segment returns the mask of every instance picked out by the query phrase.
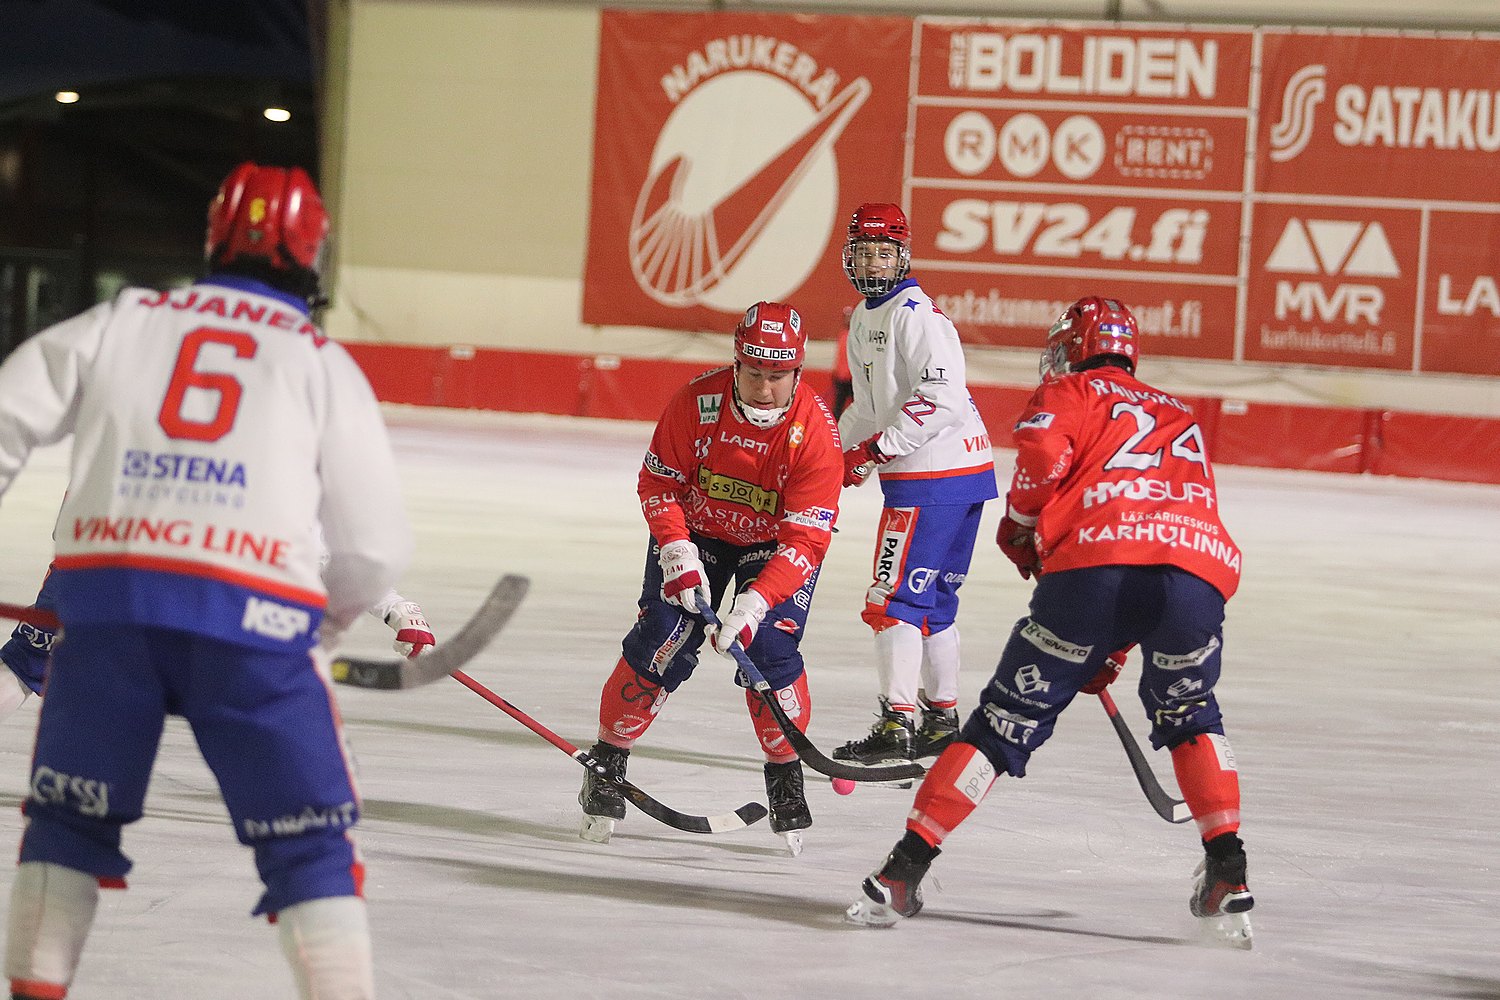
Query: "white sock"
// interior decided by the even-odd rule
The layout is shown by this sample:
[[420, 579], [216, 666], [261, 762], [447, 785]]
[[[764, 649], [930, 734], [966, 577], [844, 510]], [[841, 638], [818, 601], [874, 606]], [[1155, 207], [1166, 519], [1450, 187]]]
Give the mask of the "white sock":
[[6, 668], [2, 670], [6, 678], [0, 678], [0, 720], [7, 718], [17, 710], [32, 693], [13, 671]]
[[923, 638], [922, 688], [931, 702], [957, 702], [960, 665], [960, 637], [956, 625], [951, 625], [942, 631]]
[[917, 704], [916, 698], [922, 664], [922, 633], [917, 626], [900, 621], [875, 634], [876, 660], [882, 692], [890, 703], [911, 712]]
[[353, 895], [310, 900], [279, 911], [277, 921], [282, 949], [292, 967], [302, 1000], [372, 1000], [374, 993], [371, 943], [365, 901]]
[[26, 862], [19, 865], [11, 893], [5, 964], [5, 972], [15, 989], [23, 989], [28, 984], [42, 984], [65, 989], [71, 983], [94, 918], [99, 889], [96, 876], [51, 863]]

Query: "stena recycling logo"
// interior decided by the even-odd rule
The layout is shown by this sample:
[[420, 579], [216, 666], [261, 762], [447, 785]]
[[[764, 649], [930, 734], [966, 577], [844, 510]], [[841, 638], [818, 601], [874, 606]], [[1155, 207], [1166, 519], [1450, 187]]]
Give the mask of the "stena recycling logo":
[[1326, 95], [1326, 65], [1310, 64], [1301, 68], [1289, 78], [1282, 94], [1280, 119], [1271, 127], [1269, 157], [1273, 162], [1288, 162], [1302, 153], [1312, 137], [1317, 107]]
[[708, 42], [662, 79], [669, 98], [676, 104], [659, 133], [629, 226], [628, 251], [632, 272], [640, 288], [655, 301], [673, 307], [703, 306], [737, 314], [747, 300], [784, 300], [810, 277], [840, 214], [836, 142], [871, 94], [872, 86], [863, 76], [841, 87], [837, 74], [783, 40], [746, 34]]

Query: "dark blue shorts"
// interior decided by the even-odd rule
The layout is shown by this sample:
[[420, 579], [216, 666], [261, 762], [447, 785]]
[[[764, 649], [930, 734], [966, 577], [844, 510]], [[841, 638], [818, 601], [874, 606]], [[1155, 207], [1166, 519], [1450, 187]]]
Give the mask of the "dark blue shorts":
[[963, 728], [963, 739], [980, 747], [998, 770], [1021, 777], [1031, 754], [1050, 737], [1057, 717], [1111, 653], [1137, 643], [1142, 665], [1138, 691], [1151, 723], [1151, 742], [1156, 748], [1174, 746], [1197, 734], [1223, 732], [1219, 706], [1212, 692], [1220, 674], [1225, 601], [1217, 589], [1195, 575], [1171, 566], [1115, 566], [1047, 573], [1038, 580], [1027, 617], [1016, 623], [995, 673]]
[[358, 894], [357, 858], [349, 831], [360, 815], [331, 692], [308, 652], [271, 653], [168, 629], [130, 625], [71, 625], [55, 647], [37, 735], [20, 860], [50, 862], [102, 877], [123, 878], [132, 865], [121, 849], [121, 828], [140, 818], [166, 715], [178, 714], [188, 721], [204, 759], [216, 777], [239, 841], [253, 848], [265, 891], [254, 912], [274, 912], [310, 899]]
[[[9, 639], [0, 649], [0, 659], [33, 693], [42, 694], [49, 657], [56, 633], [48, 629], [22, 622], [13, 631]], [[36, 608], [56, 612], [54, 577], [49, 570], [35, 601]]]
[[[659, 548], [653, 541], [648, 547], [637, 621], [622, 643], [623, 656], [636, 673], [672, 692], [693, 673], [706, 636], [704, 619], [661, 600], [663, 576], [659, 563]], [[747, 652], [773, 690], [783, 688], [794, 682], [805, 671], [799, 645], [804, 631], [818, 574], [815, 570], [803, 587], [768, 612]], [[750, 584], [777, 550], [775, 540], [752, 546], [737, 545], [693, 534], [690, 540], [697, 546], [707, 574], [715, 609], [724, 604], [727, 613], [726, 593], [738, 593]], [[750, 685], [735, 667], [735, 682], [744, 688]], [[714, 653], [712, 657], [728, 670], [733, 662]]]

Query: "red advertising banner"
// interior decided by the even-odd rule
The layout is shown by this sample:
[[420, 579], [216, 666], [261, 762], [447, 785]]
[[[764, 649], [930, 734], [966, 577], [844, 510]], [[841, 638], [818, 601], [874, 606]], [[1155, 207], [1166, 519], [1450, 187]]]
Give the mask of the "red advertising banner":
[[[1426, 266], [1420, 366], [1423, 371], [1500, 375], [1500, 212], [1480, 216], [1456, 212], [1432, 212], [1429, 223], [1429, 250]], [[1495, 185], [1500, 188], [1500, 176], [1494, 177]]]
[[1413, 363], [1421, 215], [1413, 210], [1332, 207], [1325, 204], [1261, 204], [1256, 210], [1252, 245], [1245, 358], [1254, 361], [1334, 364], [1410, 371]]
[[743, 307], [762, 297], [792, 300], [818, 336], [830, 336], [851, 294], [839, 263], [846, 217], [862, 200], [899, 200], [912, 220], [913, 271], [971, 344], [1032, 347], [1065, 304], [1085, 294], [1111, 294], [1129, 303], [1142, 323], [1145, 354], [1253, 363], [1500, 376], [1500, 38], [1360, 32], [822, 16], [605, 12], [602, 16], [593, 193], [583, 311], [585, 322], [726, 330]]
[[833, 338], [842, 322], [842, 307], [857, 299], [840, 266], [847, 219], [860, 202], [900, 200], [913, 22], [905, 18], [792, 16], [731, 13], [684, 14], [613, 11], [602, 12], [591, 211], [583, 306], [584, 322], [730, 332], [745, 308], [759, 300], [789, 301], [802, 312], [813, 337]]
[[1358, 197], [1479, 202], [1496, 206], [1500, 145], [1500, 38], [1423, 37], [1406, 34], [1286, 33], [1267, 31], [1263, 35], [1261, 109], [1257, 190]]
[[[1257, 345], [1257, 331], [1283, 326], [1284, 339], [1306, 341], [1309, 323], [1287, 324], [1267, 315], [1266, 302], [1287, 279], [1250, 271], [1251, 313], [1247, 318], [1246, 358], [1419, 371], [1500, 375], [1500, 304], [1491, 293], [1500, 270], [1496, 233], [1500, 231], [1500, 95], [1495, 76], [1500, 63], [1500, 38], [1341, 33], [1316, 34], [1267, 31], [1263, 36], [1261, 119], [1258, 127], [1257, 192], [1321, 196], [1352, 210], [1339, 216], [1350, 225], [1374, 226], [1392, 217], [1391, 208], [1406, 208], [1399, 234], [1388, 232], [1401, 271], [1373, 281], [1306, 272], [1321, 290], [1314, 308], [1323, 312], [1333, 296], [1356, 313], [1374, 314], [1381, 295], [1389, 312], [1373, 323], [1345, 314], [1338, 346], [1279, 350]], [[1393, 351], [1366, 354], [1378, 338]], [[1266, 244], [1257, 230], [1255, 245]]]
[[1154, 187], [1186, 191], [1226, 191], [1238, 196], [1242, 189], [1246, 138], [1244, 122], [1215, 117], [1174, 116], [1170, 122], [1147, 119], [1138, 114], [1107, 113], [1079, 114], [1069, 108], [1018, 111], [956, 107], [948, 104], [917, 107], [913, 176], [936, 181], [1025, 181], [1060, 184], [1091, 180], [1096, 184]]
[[1245, 109], [1248, 100], [1253, 34], [1248, 29], [1212, 31], [1099, 24], [1062, 25], [1033, 22], [964, 22], [945, 19], [920, 19], [917, 88], [918, 94], [972, 100], [984, 97], [1071, 104], [1098, 102], [1152, 106], [1156, 111], [1175, 106]]
[[1187, 358], [1224, 359], [1232, 350], [1237, 291], [1233, 285], [1175, 286], [1116, 277], [1083, 282], [1069, 275], [1033, 275], [1022, 280], [1009, 276], [989, 276], [927, 267], [920, 276], [921, 284], [957, 326], [965, 343], [977, 342], [986, 333], [988, 342], [1040, 350], [1046, 332], [1062, 311], [1082, 294], [1080, 288], [1101, 289], [1129, 304], [1151, 353]]
[[1252, 33], [922, 20], [918, 22], [919, 67], [912, 99], [915, 110], [909, 204], [914, 229], [913, 268], [969, 342], [1032, 347], [1062, 307], [1086, 292], [1116, 295], [1142, 314], [1143, 351], [1226, 360], [1233, 358]]

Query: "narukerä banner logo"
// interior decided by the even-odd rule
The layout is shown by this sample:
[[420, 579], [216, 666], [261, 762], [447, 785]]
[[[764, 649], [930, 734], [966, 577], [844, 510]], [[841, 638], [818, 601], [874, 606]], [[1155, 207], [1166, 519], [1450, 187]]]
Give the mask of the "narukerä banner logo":
[[785, 43], [761, 37], [742, 36], [710, 42], [703, 48], [717, 58], [695, 52], [662, 81], [675, 106], [660, 131], [630, 224], [629, 253], [632, 272], [641, 289], [657, 302], [674, 307], [703, 306], [738, 313], [746, 301], [785, 299], [811, 276], [839, 216], [839, 193], [835, 144], [872, 91], [870, 83], [861, 77], [839, 88], [836, 75]]

